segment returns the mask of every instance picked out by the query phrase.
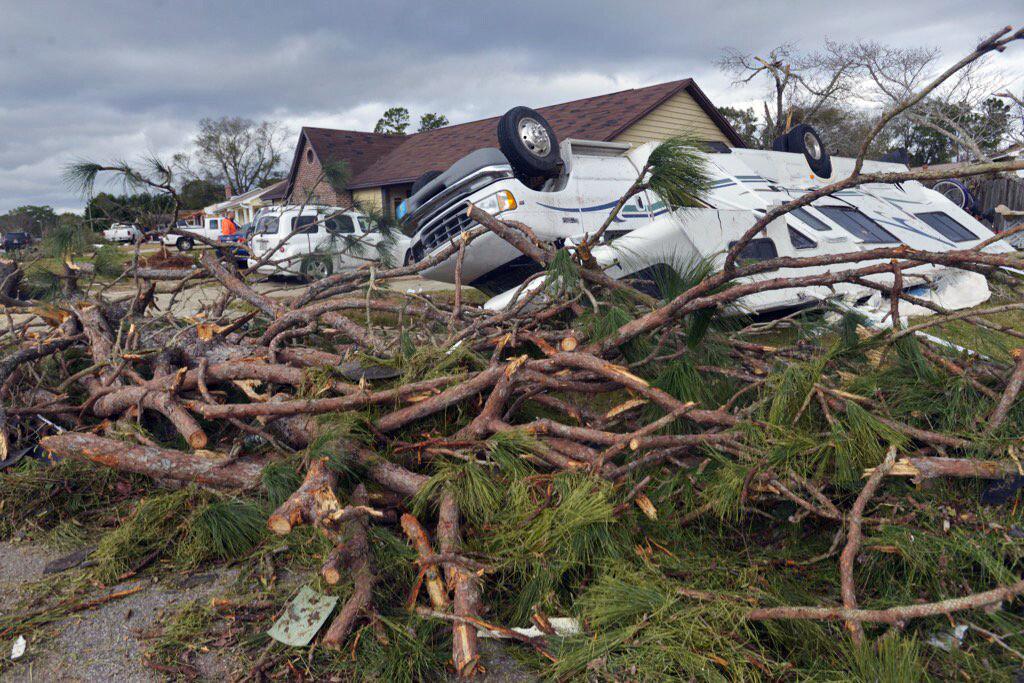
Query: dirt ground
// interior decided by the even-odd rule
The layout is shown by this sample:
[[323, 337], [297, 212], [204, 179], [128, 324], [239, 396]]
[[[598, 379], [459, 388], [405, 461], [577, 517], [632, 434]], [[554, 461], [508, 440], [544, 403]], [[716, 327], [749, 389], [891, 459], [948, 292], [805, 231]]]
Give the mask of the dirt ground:
[[[192, 600], [207, 600], [226, 594], [237, 573], [236, 569], [219, 569], [185, 576], [179, 575], [157, 581], [149, 578], [126, 582], [108, 590], [121, 591], [142, 587], [140, 591], [90, 610], [70, 615], [55, 626], [56, 635], [47, 640], [29, 638], [25, 655], [0, 673], [0, 681], [14, 683], [61, 681], [72, 682], [148, 683], [169, 680], [167, 676], [143, 665], [143, 655], [149, 646], [147, 636], [152, 633], [163, 616], [172, 614]], [[0, 617], [8, 614], [9, 605], [18, 602], [20, 588], [43, 578], [46, 564], [65, 555], [37, 542], [0, 542]], [[480, 649], [487, 667], [487, 675], [477, 680], [487, 683], [507, 683], [539, 680], [537, 676], [523, 668], [501, 642], [482, 639]], [[197, 661], [203, 680], [227, 682], [235, 679], [236, 672], [244, 669], [231, 652], [212, 650]], [[17, 633], [0, 640], [0, 656], [7, 660]], [[291, 577], [300, 583], [303, 577]]]
[[[190, 600], [213, 598], [235, 578], [236, 570], [220, 570], [157, 582], [147, 578], [118, 585], [110, 590], [123, 591], [142, 586], [142, 590], [94, 609], [71, 615], [57, 625], [57, 635], [46, 641], [29, 640], [25, 655], [0, 676], [1, 680], [19, 683], [31, 681], [163, 681], [166, 677], [142, 665], [142, 656], [147, 647], [145, 635], [155, 627], [162, 616], [177, 609]], [[45, 564], [63, 555], [39, 544], [2, 542], [0, 548], [0, 614], [6, 613], [6, 606], [17, 600], [20, 587], [42, 578]], [[231, 658], [212, 653], [199, 661], [204, 677], [209, 680], [230, 678]], [[14, 636], [3, 641], [5, 659], [9, 656]]]

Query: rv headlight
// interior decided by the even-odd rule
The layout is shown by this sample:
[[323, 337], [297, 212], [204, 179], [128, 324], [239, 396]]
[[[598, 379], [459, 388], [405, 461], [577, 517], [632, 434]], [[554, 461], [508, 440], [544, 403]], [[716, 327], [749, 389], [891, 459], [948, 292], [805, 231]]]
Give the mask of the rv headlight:
[[517, 208], [517, 201], [510, 191], [502, 190], [480, 201], [477, 206], [488, 213], [494, 215]]

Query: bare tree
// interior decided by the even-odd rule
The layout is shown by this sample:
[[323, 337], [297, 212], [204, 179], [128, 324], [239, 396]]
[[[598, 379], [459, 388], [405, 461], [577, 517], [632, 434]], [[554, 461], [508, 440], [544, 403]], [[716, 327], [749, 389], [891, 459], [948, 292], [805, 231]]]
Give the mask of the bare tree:
[[268, 121], [256, 122], [250, 119], [238, 117], [224, 117], [219, 119], [203, 118], [199, 124], [199, 133], [195, 140], [199, 163], [211, 174], [221, 177], [234, 193], [243, 193], [267, 184], [279, 171], [288, 133], [279, 123]]
[[[993, 97], [1001, 76], [986, 69], [984, 58], [968, 64], [903, 112], [892, 123], [906, 141], [914, 127], [929, 132], [952, 145], [954, 160], [990, 161], [1009, 143], [1010, 125], [1007, 106]], [[884, 109], [903, 102], [936, 77], [942, 53], [936, 49], [891, 47], [872, 42], [860, 42], [846, 48], [856, 67], [871, 81], [872, 89], [865, 89], [866, 97]]]
[[847, 101], [855, 84], [856, 70], [850, 54], [841, 43], [827, 41], [821, 51], [801, 54], [791, 42], [774, 47], [765, 57], [730, 48], [716, 61], [720, 69], [734, 77], [734, 85], [748, 84], [760, 78], [765, 81], [766, 91], [762, 105], [764, 124], [761, 133], [762, 146], [769, 146], [772, 140], [786, 132], [794, 123], [813, 120], [825, 106]]

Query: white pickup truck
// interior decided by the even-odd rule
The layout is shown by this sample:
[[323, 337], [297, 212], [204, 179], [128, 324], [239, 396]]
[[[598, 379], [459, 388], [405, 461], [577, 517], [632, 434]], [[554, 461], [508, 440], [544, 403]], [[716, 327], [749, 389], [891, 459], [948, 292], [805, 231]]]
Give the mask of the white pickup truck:
[[110, 228], [103, 231], [103, 238], [111, 242], [135, 243], [144, 240], [143, 232], [135, 225], [122, 223], [114, 223]]
[[[178, 221], [175, 227], [178, 231], [189, 233], [214, 241], [219, 241], [221, 234], [221, 217], [205, 217], [202, 223], [196, 224]], [[161, 237], [162, 244], [169, 246], [174, 246], [180, 251], [190, 251], [196, 243], [201, 241], [190, 236], [169, 232]]]
[[370, 218], [357, 211], [340, 207], [310, 206], [276, 206], [263, 209], [255, 220], [250, 242], [252, 254], [249, 259], [249, 268], [259, 264], [258, 272], [271, 275], [296, 276], [309, 280], [319, 279], [340, 271], [359, 267], [374, 261], [394, 261], [396, 253], [405, 254], [408, 240], [394, 231], [387, 239]]

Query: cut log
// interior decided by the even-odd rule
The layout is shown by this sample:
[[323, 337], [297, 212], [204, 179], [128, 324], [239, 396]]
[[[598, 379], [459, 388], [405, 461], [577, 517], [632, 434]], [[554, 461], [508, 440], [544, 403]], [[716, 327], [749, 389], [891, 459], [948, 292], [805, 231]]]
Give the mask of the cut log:
[[328, 468], [326, 457], [312, 462], [302, 484], [294, 493], [271, 514], [268, 520], [268, 526], [275, 534], [286, 535], [295, 527], [305, 524], [318, 526], [322, 525], [324, 517], [336, 517], [342, 510], [342, 506], [334, 491], [337, 476]]
[[[373, 589], [378, 580], [368, 537], [368, 524], [365, 514], [349, 518], [344, 524], [342, 529], [344, 550], [336, 546], [336, 556], [345, 559], [347, 563], [346, 567], [352, 577], [354, 585], [352, 594], [339, 611], [323, 639], [323, 645], [333, 648], [339, 648], [350, 632], [357, 619], [373, 610]], [[358, 507], [367, 507], [369, 502], [365, 487], [360, 483], [352, 494], [352, 505]]]
[[430, 599], [434, 609], [441, 611], [447, 610], [449, 603], [447, 592], [439, 571], [436, 565], [425, 561], [433, 554], [427, 533], [417, 519], [413, 515], [406, 513], [401, 518], [400, 522], [403, 530], [423, 563], [422, 570]]
[[85, 433], [65, 432], [60, 434], [42, 438], [39, 445], [45, 450], [63, 458], [72, 457], [91, 461], [119, 470], [165, 479], [201, 484], [215, 487], [249, 489], [259, 485], [264, 462], [241, 459], [226, 464], [177, 450], [137, 445]]
[[[453, 606], [455, 615], [461, 617], [480, 618], [480, 589], [478, 577], [473, 573], [455, 563], [445, 564], [445, 570], [448, 584], [454, 595]], [[458, 676], [471, 679], [479, 670], [479, 658], [476, 627], [465, 621], [455, 621], [453, 625], [453, 663]], [[461, 537], [459, 525], [459, 510], [454, 495], [447, 491], [441, 500], [437, 531], [439, 547], [441, 555], [454, 555], [461, 550]]]

